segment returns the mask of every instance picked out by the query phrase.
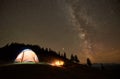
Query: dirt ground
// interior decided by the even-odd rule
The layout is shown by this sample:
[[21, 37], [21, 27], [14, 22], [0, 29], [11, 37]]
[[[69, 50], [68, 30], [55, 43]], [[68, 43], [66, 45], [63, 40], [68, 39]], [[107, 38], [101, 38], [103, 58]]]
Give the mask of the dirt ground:
[[57, 67], [48, 65], [32, 64], [15, 64], [11, 65], [8, 65], [0, 66], [0, 79], [120, 79], [119, 72], [120, 74], [120, 71], [115, 71], [103, 70], [92, 68], [82, 66], [70, 67]]

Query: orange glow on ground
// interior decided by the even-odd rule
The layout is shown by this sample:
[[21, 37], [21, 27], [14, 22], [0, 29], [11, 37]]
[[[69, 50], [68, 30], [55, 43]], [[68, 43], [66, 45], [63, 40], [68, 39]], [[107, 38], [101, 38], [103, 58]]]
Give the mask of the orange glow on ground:
[[56, 60], [50, 64], [53, 66], [57, 66], [60, 67], [64, 65], [64, 61], [60, 60]]

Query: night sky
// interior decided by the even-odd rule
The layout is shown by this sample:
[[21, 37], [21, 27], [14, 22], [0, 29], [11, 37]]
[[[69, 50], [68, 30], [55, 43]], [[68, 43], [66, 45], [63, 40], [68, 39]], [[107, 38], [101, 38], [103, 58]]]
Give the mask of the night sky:
[[118, 0], [0, 0], [0, 47], [2, 47], [8, 43], [16, 42], [20, 43], [31, 44], [39, 45], [43, 47], [47, 47], [57, 51], [66, 52], [69, 58], [71, 53], [76, 54], [77, 54], [81, 62], [84, 63], [87, 57], [89, 57], [93, 62], [112, 63], [120, 63], [120, 1]]

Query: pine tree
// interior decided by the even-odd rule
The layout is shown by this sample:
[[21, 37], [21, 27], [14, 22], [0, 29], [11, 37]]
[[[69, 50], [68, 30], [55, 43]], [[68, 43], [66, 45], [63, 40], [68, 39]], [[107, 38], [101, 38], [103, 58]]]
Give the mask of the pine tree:
[[72, 53], [71, 56], [70, 60], [73, 62], [74, 62], [74, 57]]
[[63, 57], [66, 58], [66, 54], [65, 51]]
[[60, 51], [58, 52], [58, 56], [61, 56]]
[[74, 57], [74, 61], [77, 63], [79, 63], [80, 62], [76, 54]]
[[87, 64], [90, 68], [92, 65], [91, 61], [88, 57], [87, 59]]

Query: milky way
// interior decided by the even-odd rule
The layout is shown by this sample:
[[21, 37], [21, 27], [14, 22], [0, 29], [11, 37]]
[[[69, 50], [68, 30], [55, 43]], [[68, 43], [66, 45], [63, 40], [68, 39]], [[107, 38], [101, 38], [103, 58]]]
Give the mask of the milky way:
[[15, 42], [29, 44], [35, 44], [39, 45], [43, 47], [47, 47], [57, 51], [57, 52], [61, 51], [61, 53], [66, 52], [68, 58], [73, 52], [73, 54], [77, 54], [81, 62], [86, 62], [86, 58], [89, 57], [92, 61], [93, 62], [120, 62], [120, 31], [120, 1], [118, 0], [0, 0], [0, 47], [1, 47], [8, 43]]
[[[87, 10], [83, 10], [84, 8], [83, 9], [80, 7], [78, 7], [79, 3], [79, 1], [77, 0], [72, 1], [74, 2], [68, 2], [68, 4], [66, 0], [67, 5], [66, 3], [67, 6], [65, 7], [68, 7], [68, 13], [70, 13], [70, 17], [69, 18], [71, 21], [73, 25], [73, 30], [77, 31], [78, 32], [79, 42], [80, 43], [79, 48], [81, 51], [78, 52], [82, 52], [82, 57], [87, 58], [87, 57], [92, 58], [93, 61], [93, 59], [91, 55], [89, 55], [93, 52], [92, 49], [92, 42], [90, 42], [90, 40], [88, 36], [88, 33], [86, 29], [84, 29], [84, 26], [88, 26], [89, 22], [88, 18], [90, 17], [87, 17], [86, 12], [85, 11]], [[81, 25], [81, 20], [83, 22]]]
[[[68, 18], [73, 26], [73, 30], [77, 32], [77, 36], [79, 37], [79, 50], [78, 54], [80, 58], [84, 58], [84, 59], [88, 57], [94, 61], [95, 61], [95, 57], [97, 61], [97, 57], [96, 52], [99, 55], [100, 52], [104, 53], [102, 52], [107, 49], [111, 50], [109, 49], [114, 49], [115, 46], [109, 46], [111, 47], [107, 46], [110, 48], [104, 48], [104, 45], [108, 46], [108, 43], [105, 43], [105, 40], [109, 41], [110, 40], [103, 37], [107, 36], [106, 37], [109, 37], [109, 35], [106, 36], [105, 32], [113, 33], [114, 36], [114, 33], [112, 31], [110, 32], [111, 29], [109, 28], [106, 29], [106, 26], [104, 29], [104, 24], [105, 24], [110, 21], [112, 21], [112, 19], [109, 20], [109, 17], [112, 16], [112, 18], [115, 18], [117, 13], [115, 13], [115, 8], [117, 7], [114, 7], [114, 6], [117, 1], [104, 1], [106, 0], [98, 1], [99, 2], [92, 0], [93, 1], [84, 0], [86, 1], [80, 0], [65, 0], [66, 6], [65, 6], [67, 11], [68, 11], [69, 18]], [[95, 17], [99, 17], [99, 16], [103, 18], [104, 18], [103, 22], [96, 21], [96, 19], [100, 19]], [[112, 60], [112, 53], [110, 56], [109, 54], [107, 58], [106, 56], [106, 60], [108, 57], [109, 59], [111, 58]], [[99, 39], [102, 45], [102, 47], [98, 47], [100, 46], [98, 41], [98, 39]], [[102, 11], [102, 4], [105, 8]], [[112, 36], [111, 38], [117, 39], [116, 38], [116, 37]], [[102, 34], [103, 34], [103, 36], [101, 40], [101, 34]], [[116, 40], [112, 40], [112, 43], [116, 42], [114, 41]], [[110, 27], [109, 24], [107, 24], [107, 27]], [[93, 6], [95, 5], [99, 5], [97, 7]], [[102, 13], [97, 13], [97, 11], [99, 11]], [[105, 12], [111, 12], [108, 14]], [[114, 28], [114, 23], [112, 27], [112, 28]], [[99, 49], [100, 49], [100, 51], [96, 50]], [[116, 17], [116, 21], [118, 21], [117, 19]], [[117, 25], [115, 28], [118, 27]], [[100, 35], [100, 32], [103, 32], [101, 33]], [[118, 40], [119, 38], [119, 37], [117, 38]], [[116, 60], [119, 61], [119, 59]], [[111, 3], [113, 2], [114, 4]], [[106, 53], [108, 52], [107, 50]], [[105, 13], [103, 13], [104, 11]], [[117, 57], [119, 57], [118, 55]], [[94, 14], [91, 14], [92, 13]], [[100, 23], [102, 24], [99, 24]], [[118, 32], [119, 34], [119, 31]], [[103, 56], [104, 58], [104, 55]]]

